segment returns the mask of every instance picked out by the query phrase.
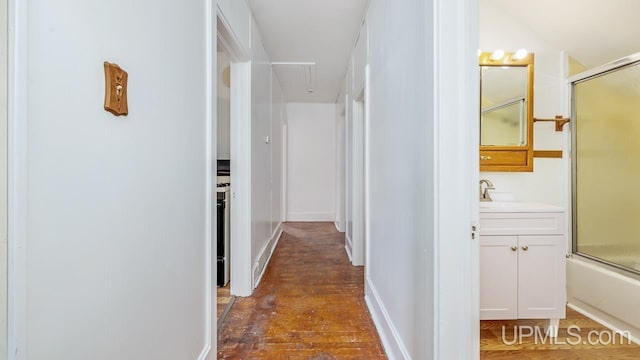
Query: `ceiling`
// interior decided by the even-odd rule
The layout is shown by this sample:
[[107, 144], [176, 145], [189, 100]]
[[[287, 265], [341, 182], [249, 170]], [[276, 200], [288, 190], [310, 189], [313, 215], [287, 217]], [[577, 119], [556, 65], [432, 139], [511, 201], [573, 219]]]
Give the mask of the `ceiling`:
[[[275, 65], [274, 69], [281, 83], [288, 102], [334, 102], [336, 98], [348, 67], [349, 59], [367, 7], [368, 0], [248, 0], [263, 37], [264, 45], [273, 63], [298, 63], [299, 66]], [[558, 50], [564, 50], [588, 68], [594, 67], [640, 51], [640, 41], [636, 38], [640, 32], [640, 0], [480, 0], [480, 6], [497, 6]], [[313, 92], [309, 92], [309, 78], [311, 78]]]
[[[282, 86], [288, 102], [335, 102], [348, 67], [351, 52], [363, 20], [368, 0], [248, 0], [262, 35], [265, 48], [274, 63], [315, 63], [315, 66], [296, 66], [276, 65], [274, 69]], [[313, 81], [311, 93], [307, 81], [310, 75]]]
[[570, 55], [588, 68], [594, 67], [626, 56], [640, 51], [640, 41], [637, 36], [640, 32], [640, 0], [634, 0], [485, 0], [481, 0], [480, 5], [491, 4], [499, 6], [516, 20], [529, 28], [549, 44], [560, 50], [565, 50]]

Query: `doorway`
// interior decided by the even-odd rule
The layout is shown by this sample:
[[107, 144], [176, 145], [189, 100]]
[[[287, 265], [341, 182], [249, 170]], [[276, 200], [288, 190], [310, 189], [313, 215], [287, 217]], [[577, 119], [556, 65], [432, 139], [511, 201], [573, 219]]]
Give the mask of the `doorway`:
[[365, 207], [364, 184], [365, 180], [364, 167], [364, 161], [365, 153], [364, 149], [365, 137], [365, 126], [364, 128], [365, 115], [364, 90], [353, 100], [352, 151], [353, 158], [352, 161], [353, 170], [352, 175], [352, 191], [351, 195], [352, 199], [352, 215], [353, 219], [352, 226], [352, 264], [355, 266], [362, 266], [365, 262], [365, 253], [364, 249], [365, 239], [365, 222], [364, 211]]
[[225, 133], [217, 150], [226, 162], [227, 178], [220, 180], [228, 183], [229, 223], [229, 250], [228, 254], [229, 288], [230, 295], [237, 296], [250, 296], [253, 289], [251, 265], [251, 107], [251, 66], [249, 50], [242, 47], [241, 43], [219, 10], [217, 21], [217, 46], [218, 52], [223, 54], [221, 58], [226, 66], [220, 66], [223, 79], [219, 84], [223, 93], [228, 93], [228, 114], [226, 113], [227, 99], [221, 99], [223, 108], [217, 115], [228, 116], [228, 138], [226, 134], [226, 122], [223, 121], [222, 129]]
[[232, 305], [235, 298], [230, 294], [230, 278], [231, 220], [231, 210], [232, 206], [231, 187], [230, 123], [231, 117], [230, 112], [231, 102], [230, 98], [231, 80], [231, 61], [230, 56], [221, 45], [217, 44], [217, 67], [216, 118], [216, 204], [216, 255], [217, 272], [216, 276], [217, 296], [217, 312], [218, 328]]

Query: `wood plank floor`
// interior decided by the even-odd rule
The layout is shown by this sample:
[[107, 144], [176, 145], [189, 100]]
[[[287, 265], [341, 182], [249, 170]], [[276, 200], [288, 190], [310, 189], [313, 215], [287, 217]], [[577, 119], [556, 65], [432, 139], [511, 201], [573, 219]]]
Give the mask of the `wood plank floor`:
[[237, 298], [221, 327], [218, 339], [218, 359], [314, 359], [318, 360], [339, 359], [386, 359], [363, 297], [364, 268], [350, 266], [344, 250], [344, 235], [337, 232], [332, 223], [289, 223], [283, 225], [284, 233], [261, 282], [253, 296], [249, 298]]
[[230, 293], [230, 285], [229, 282], [226, 286], [222, 287], [217, 287], [217, 319], [219, 320], [222, 314], [231, 301], [232, 297]]
[[[363, 269], [351, 267], [344, 251], [344, 236], [336, 231], [332, 223], [289, 223], [284, 225], [284, 233], [261, 283], [251, 298], [237, 298], [219, 330], [218, 359], [310, 359], [317, 360], [340, 359], [385, 359], [384, 353], [363, 299]], [[561, 321], [559, 336], [555, 341], [530, 338], [524, 338], [522, 343], [510, 345], [503, 343], [501, 326], [505, 326], [505, 341], [514, 341], [514, 326], [542, 326], [543, 322], [538, 320], [482, 321], [480, 325], [481, 360], [506, 359], [543, 360], [640, 359], [640, 346], [616, 339], [614, 345], [589, 344], [587, 338], [590, 331], [604, 332], [607, 328], [568, 308], [567, 319]], [[579, 326], [581, 331], [573, 330], [569, 335], [568, 328], [573, 325]], [[580, 343], [572, 345], [577, 339], [575, 333], [581, 336]]]
[[[514, 338], [514, 326], [540, 326], [542, 330], [543, 322], [538, 320], [488, 321], [481, 321], [481, 360], [505, 359], [550, 360], [570, 360], [574, 359], [587, 360], [606, 360], [610, 359], [623, 360], [640, 359], [640, 346], [633, 343], [629, 344], [627, 338], [611, 340], [607, 335], [613, 333], [603, 326], [573, 310], [567, 308], [567, 318], [560, 321], [559, 337], [552, 342], [550, 338], [543, 342], [543, 338], [523, 337], [522, 343], [508, 344], [518, 340], [517, 334]], [[505, 344], [502, 333], [502, 326], [505, 326]], [[523, 327], [523, 333], [527, 334], [529, 330]], [[588, 336], [591, 331], [595, 331], [592, 336]], [[603, 334], [600, 342], [598, 334]], [[580, 327], [568, 330], [572, 326]]]

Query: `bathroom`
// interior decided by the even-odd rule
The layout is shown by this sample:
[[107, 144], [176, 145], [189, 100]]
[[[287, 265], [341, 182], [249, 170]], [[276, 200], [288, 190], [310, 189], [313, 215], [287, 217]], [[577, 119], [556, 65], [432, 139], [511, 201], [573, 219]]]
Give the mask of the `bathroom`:
[[[541, 120], [533, 123], [533, 171], [481, 171], [480, 178], [489, 180], [493, 188], [487, 191], [495, 202], [543, 203], [563, 210], [564, 255], [562, 272], [566, 271], [566, 299], [569, 308], [579, 312], [614, 330], [628, 331], [632, 340], [637, 343], [640, 338], [640, 315], [637, 311], [637, 304], [640, 300], [640, 242], [633, 237], [633, 216], [637, 211], [633, 184], [639, 180], [632, 167], [637, 155], [630, 152], [638, 146], [629, 133], [638, 129], [629, 115], [631, 110], [637, 116], [637, 89], [627, 83], [639, 82], [635, 68], [621, 71], [611, 82], [627, 84], [628, 96], [619, 102], [633, 105], [618, 105], [612, 110], [613, 101], [600, 100], [609, 107], [595, 106], [592, 83], [579, 74], [601, 65], [632, 55], [640, 50], [628, 36], [638, 30], [638, 25], [618, 25], [634, 23], [631, 13], [623, 7], [621, 2], [605, 5], [594, 2], [566, 2], [560, 5], [549, 0], [519, 6], [517, 2], [501, 0], [481, 0], [480, 5], [480, 48], [484, 53], [502, 49], [506, 52], [526, 49], [535, 54], [532, 117]], [[571, 81], [577, 81], [576, 118], [572, 113]], [[594, 111], [609, 121], [587, 121]], [[572, 131], [580, 145], [572, 145]], [[594, 13], [600, 17], [594, 27]], [[564, 118], [571, 118], [572, 123], [565, 124]], [[572, 165], [571, 155], [578, 156]], [[574, 171], [578, 163], [582, 171]], [[598, 156], [588, 156], [599, 150]], [[561, 121], [553, 121], [559, 115]], [[625, 161], [614, 161], [618, 157]]]

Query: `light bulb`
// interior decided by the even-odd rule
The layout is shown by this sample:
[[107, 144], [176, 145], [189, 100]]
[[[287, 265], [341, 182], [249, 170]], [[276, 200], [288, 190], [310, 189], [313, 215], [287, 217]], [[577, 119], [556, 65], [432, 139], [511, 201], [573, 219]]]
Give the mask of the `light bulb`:
[[504, 56], [504, 52], [502, 49], [498, 49], [494, 51], [490, 57], [491, 60], [496, 61], [502, 59]]
[[528, 54], [528, 51], [525, 49], [520, 49], [516, 51], [516, 52], [512, 57], [513, 60], [521, 60], [525, 58]]

